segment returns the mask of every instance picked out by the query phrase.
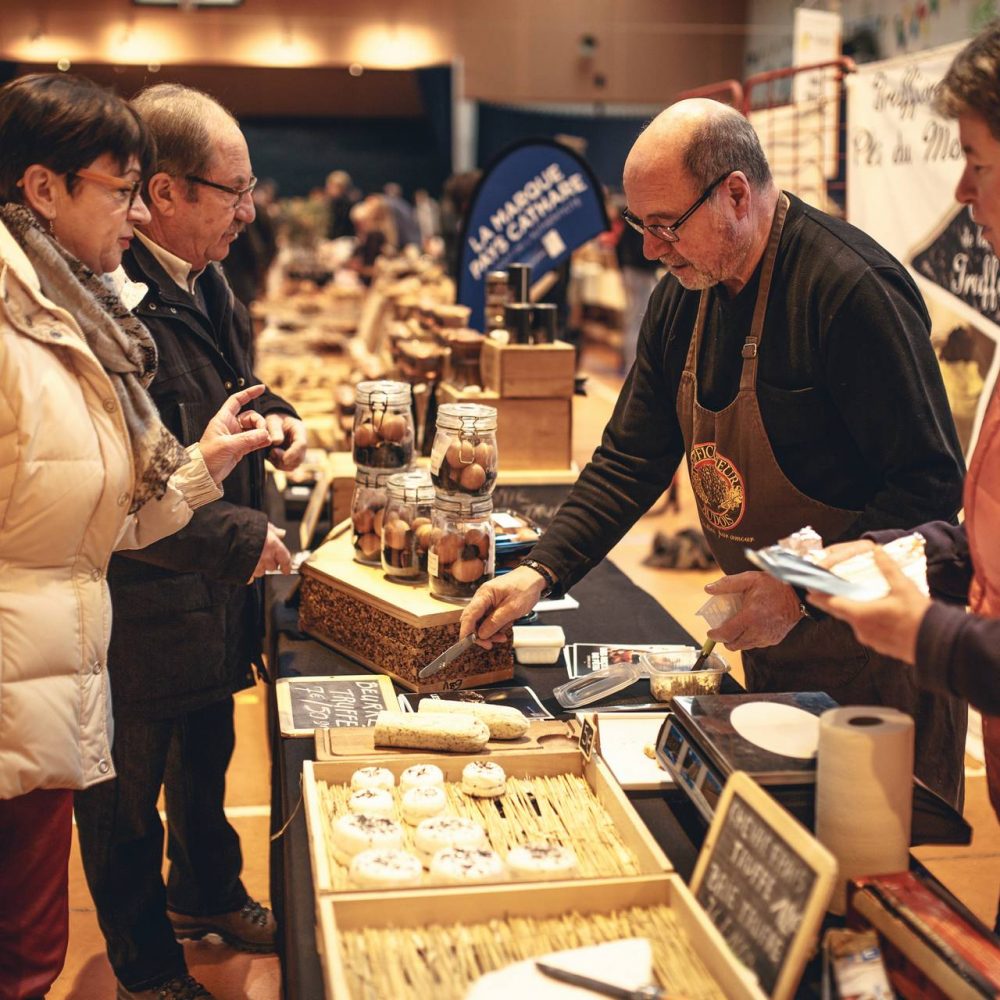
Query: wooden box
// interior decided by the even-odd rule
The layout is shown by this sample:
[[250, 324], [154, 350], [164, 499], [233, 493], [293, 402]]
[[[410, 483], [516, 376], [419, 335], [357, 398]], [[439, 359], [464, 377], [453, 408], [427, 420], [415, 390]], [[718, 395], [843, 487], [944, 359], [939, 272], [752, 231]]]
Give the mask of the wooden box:
[[500, 472], [515, 470], [567, 470], [571, 468], [572, 456], [572, 397], [532, 398], [505, 398], [492, 391], [475, 392], [459, 389], [449, 383], [442, 383], [438, 389], [439, 403], [472, 402], [494, 407], [498, 416], [497, 439]]
[[500, 344], [488, 338], [483, 343], [480, 361], [483, 387], [503, 397], [519, 398], [558, 397], [569, 399], [574, 393], [576, 356], [573, 346], [561, 341], [543, 345]]
[[[350, 785], [354, 770], [376, 763], [397, 775], [415, 763], [434, 763], [444, 771], [446, 782], [460, 782], [463, 768], [470, 762], [488, 757], [500, 763], [509, 778], [548, 777], [559, 775], [575, 775], [584, 779], [609, 817], [620, 840], [632, 855], [627, 864], [619, 858], [617, 867], [586, 877], [582, 881], [604, 881], [615, 878], [629, 879], [672, 871], [673, 866], [646, 827], [603, 761], [594, 755], [588, 762], [579, 749], [487, 752], [473, 755], [430, 754], [423, 752], [400, 755], [380, 755], [377, 749], [372, 757], [332, 761], [305, 761], [303, 777], [303, 793], [316, 893], [354, 893], [348, 882], [346, 868], [328, 860], [323, 820], [323, 808], [316, 782]], [[574, 828], [581, 834], [592, 833], [594, 840], [599, 843], [606, 831], [579, 824]], [[431, 888], [446, 900], [457, 888], [451, 886]], [[493, 808], [495, 800], [480, 800]], [[449, 904], [442, 901], [442, 915]], [[501, 853], [503, 845], [493, 844]]]
[[300, 627], [306, 632], [378, 672], [387, 674], [409, 690], [425, 692], [480, 686], [513, 677], [513, 655], [509, 642], [488, 650], [474, 647], [427, 681], [418, 680], [419, 670], [457, 641], [462, 607], [434, 598], [425, 585], [412, 585], [387, 579], [381, 568], [356, 563], [350, 531], [346, 531], [318, 548], [301, 568]]
[[[392, 996], [372, 988], [362, 994], [352, 990], [350, 972], [345, 966], [342, 934], [363, 929], [399, 928], [403, 933], [418, 933], [431, 924], [481, 925], [489, 921], [505, 921], [519, 917], [537, 919], [555, 918], [570, 913], [580, 915], [581, 919], [628, 909], [667, 905], [682, 929], [690, 946], [718, 985], [718, 995], [733, 1000], [765, 1000], [765, 994], [734, 956], [680, 878], [673, 875], [656, 875], [637, 879], [482, 887], [454, 890], [413, 890], [390, 893], [358, 893], [351, 896], [322, 896], [318, 901], [317, 943], [323, 965], [325, 992], [329, 1000], [411, 1000], [411, 995], [394, 991]], [[465, 993], [447, 990], [450, 969], [443, 970], [442, 987], [434, 991], [435, 1000], [456, 1000]], [[537, 958], [549, 949], [541, 942], [537, 942]]]

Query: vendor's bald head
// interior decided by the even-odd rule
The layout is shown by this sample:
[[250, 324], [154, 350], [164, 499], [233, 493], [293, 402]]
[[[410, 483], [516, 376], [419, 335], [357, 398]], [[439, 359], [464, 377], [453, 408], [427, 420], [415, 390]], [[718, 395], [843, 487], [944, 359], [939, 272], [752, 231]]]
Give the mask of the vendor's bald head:
[[672, 177], [675, 182], [687, 181], [700, 191], [727, 171], [742, 171], [751, 185], [761, 190], [773, 185], [770, 169], [756, 133], [744, 115], [714, 100], [696, 98], [680, 101], [661, 112], [638, 137], [626, 161], [624, 175], [626, 189], [649, 178], [650, 174]]
[[[637, 139], [626, 160], [623, 181], [631, 223], [644, 227], [643, 253], [650, 259], [658, 259], [686, 288], [695, 289], [722, 283], [735, 293], [744, 285], [763, 252], [778, 194], [756, 132], [744, 116], [729, 107], [708, 99], [691, 99], [676, 103], [657, 116]], [[676, 241], [668, 237], [676, 224]]]

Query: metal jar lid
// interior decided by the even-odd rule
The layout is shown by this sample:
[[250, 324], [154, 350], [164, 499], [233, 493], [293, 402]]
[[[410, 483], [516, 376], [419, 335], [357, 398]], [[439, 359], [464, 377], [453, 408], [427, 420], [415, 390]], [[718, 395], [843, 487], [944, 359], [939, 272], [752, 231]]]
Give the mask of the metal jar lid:
[[435, 498], [435, 488], [426, 470], [418, 470], [409, 472], [397, 473], [389, 477], [387, 486], [388, 494], [391, 499], [409, 503], [431, 503]]
[[356, 386], [356, 404], [370, 407], [374, 404], [380, 404], [392, 406], [409, 406], [411, 402], [411, 388], [408, 383], [388, 380], [363, 381]]
[[463, 430], [479, 432], [495, 431], [497, 426], [497, 410], [493, 407], [472, 403], [450, 403], [441, 405], [438, 410], [436, 421], [437, 427], [441, 429], [462, 431]]

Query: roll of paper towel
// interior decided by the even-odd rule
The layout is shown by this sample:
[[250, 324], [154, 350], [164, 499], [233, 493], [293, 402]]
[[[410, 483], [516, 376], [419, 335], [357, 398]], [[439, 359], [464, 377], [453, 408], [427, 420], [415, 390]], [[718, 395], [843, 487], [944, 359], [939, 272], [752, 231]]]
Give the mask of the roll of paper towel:
[[893, 873], [908, 869], [913, 787], [914, 724], [911, 717], [893, 708], [860, 706], [827, 710], [820, 719], [816, 783], [816, 836], [835, 856], [839, 866], [838, 883], [829, 908], [840, 915], [846, 910], [846, 880], [857, 876]]

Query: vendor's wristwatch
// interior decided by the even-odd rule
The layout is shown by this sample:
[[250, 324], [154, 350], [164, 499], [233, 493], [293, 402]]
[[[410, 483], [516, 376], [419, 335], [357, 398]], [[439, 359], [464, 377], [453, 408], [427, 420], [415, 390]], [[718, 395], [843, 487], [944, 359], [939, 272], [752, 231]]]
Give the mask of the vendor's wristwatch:
[[541, 594], [541, 600], [549, 597], [558, 586], [558, 579], [550, 569], [539, 562], [531, 558], [525, 558], [520, 561], [518, 565], [527, 567], [539, 573], [546, 580], [546, 585]]

